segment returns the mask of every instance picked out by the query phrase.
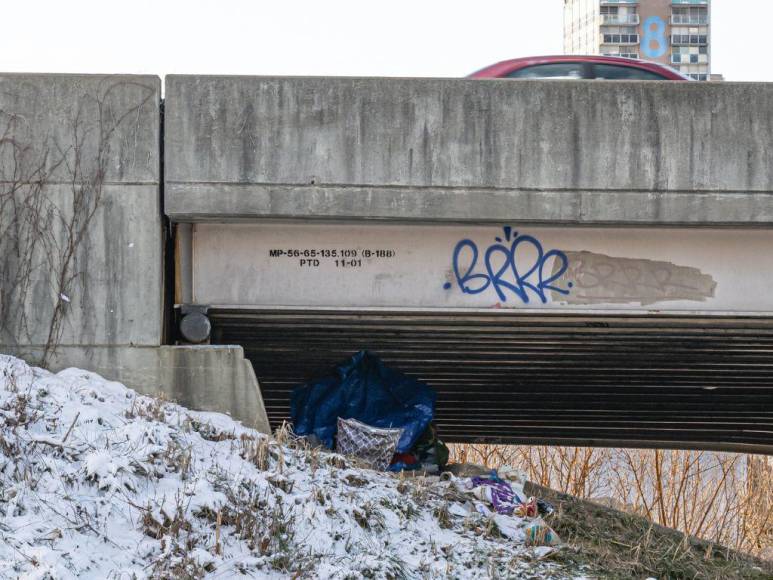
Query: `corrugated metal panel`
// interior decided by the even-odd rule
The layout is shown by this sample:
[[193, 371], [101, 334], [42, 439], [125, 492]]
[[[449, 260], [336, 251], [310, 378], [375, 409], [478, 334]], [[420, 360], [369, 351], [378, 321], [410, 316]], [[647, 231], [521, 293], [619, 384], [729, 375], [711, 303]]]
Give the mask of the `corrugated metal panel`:
[[437, 422], [444, 439], [454, 441], [691, 447], [773, 452], [773, 318], [712, 318], [649, 316], [589, 316], [380, 312], [211, 310], [214, 343], [242, 345], [254, 365], [274, 427], [289, 416], [289, 391], [296, 385], [328, 373], [333, 365], [362, 348], [379, 354], [386, 363], [430, 384], [438, 391]]

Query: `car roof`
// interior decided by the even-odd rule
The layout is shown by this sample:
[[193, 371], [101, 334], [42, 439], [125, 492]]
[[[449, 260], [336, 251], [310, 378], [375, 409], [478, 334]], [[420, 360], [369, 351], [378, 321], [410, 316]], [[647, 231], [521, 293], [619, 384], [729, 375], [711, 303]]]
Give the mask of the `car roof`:
[[692, 80], [672, 67], [659, 63], [624, 57], [593, 55], [546, 55], [538, 56], [524, 57], [506, 60], [488, 66], [470, 75], [469, 78], [499, 78], [514, 70], [538, 64], [554, 63], [577, 62], [607, 64], [615, 64], [642, 69], [661, 74], [672, 80]]

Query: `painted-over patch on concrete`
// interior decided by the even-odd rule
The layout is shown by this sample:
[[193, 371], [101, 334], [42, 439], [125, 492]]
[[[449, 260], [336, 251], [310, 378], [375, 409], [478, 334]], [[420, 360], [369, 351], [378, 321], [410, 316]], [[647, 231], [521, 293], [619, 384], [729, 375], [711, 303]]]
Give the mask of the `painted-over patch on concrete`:
[[714, 297], [717, 284], [713, 277], [694, 267], [678, 265], [665, 261], [616, 257], [585, 251], [565, 252], [569, 266], [559, 282], [572, 283], [572, 292], [567, 295], [554, 296], [554, 300], [560, 300], [568, 304], [583, 305], [605, 303], [638, 304], [645, 306], [661, 302], [676, 300], [704, 301]]

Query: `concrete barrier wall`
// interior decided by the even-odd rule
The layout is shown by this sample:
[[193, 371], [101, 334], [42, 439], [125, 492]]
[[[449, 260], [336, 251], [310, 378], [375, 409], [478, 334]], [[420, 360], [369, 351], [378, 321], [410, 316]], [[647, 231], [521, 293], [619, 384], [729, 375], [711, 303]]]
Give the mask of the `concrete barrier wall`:
[[[58, 300], [56, 273], [66, 254], [68, 228], [79, 229], [71, 216], [84, 214], [73, 209], [80, 191], [87, 191], [86, 202], [99, 191], [101, 200], [71, 258], [69, 273], [73, 278], [63, 302], [61, 335], [54, 338], [57, 348], [45, 360], [52, 371], [72, 366], [93, 370], [147, 394], [164, 395], [196, 409], [222, 411], [264, 431], [269, 429], [257, 380], [241, 348], [162, 346], [164, 311], [164, 242], [160, 194], [161, 156], [160, 78], [153, 76], [113, 76], [0, 74], [0, 215], [3, 254], [0, 258], [1, 289], [0, 352], [15, 354], [37, 364], [50, 341], [51, 313]], [[24, 211], [45, 227], [29, 230], [42, 239], [30, 263], [28, 290], [21, 292], [12, 272], [18, 270], [17, 239], [11, 189], [20, 186], [24, 196], [38, 184], [42, 186], [38, 209]]]
[[[0, 326], [0, 345], [16, 345], [31, 349], [44, 346], [48, 340], [51, 311], [56, 301], [56, 281], [52, 279], [66, 246], [65, 228], [72, 223], [74, 191], [86, 184], [100, 184], [102, 200], [72, 258], [70, 270], [74, 278], [65, 305], [65, 316], [60, 343], [63, 347], [100, 346], [157, 346], [161, 344], [162, 317], [162, 237], [160, 209], [160, 78], [148, 76], [24, 75], [0, 75], [0, 131], [6, 141], [0, 149], [0, 171], [6, 192], [14, 179], [41, 178], [43, 186], [42, 211], [50, 213], [50, 244], [38, 245], [29, 289], [22, 306], [9, 301], [5, 319]], [[12, 207], [4, 206], [1, 221], [8, 226], [12, 220]], [[11, 272], [10, 255], [2, 257], [5, 274]], [[26, 323], [18, 310], [24, 307]]]
[[223, 220], [253, 218], [373, 218], [401, 220], [645, 224], [768, 224], [773, 222], [773, 88], [765, 84], [642, 82], [315, 78], [210, 77], [166, 76], [166, 212], [177, 221]]

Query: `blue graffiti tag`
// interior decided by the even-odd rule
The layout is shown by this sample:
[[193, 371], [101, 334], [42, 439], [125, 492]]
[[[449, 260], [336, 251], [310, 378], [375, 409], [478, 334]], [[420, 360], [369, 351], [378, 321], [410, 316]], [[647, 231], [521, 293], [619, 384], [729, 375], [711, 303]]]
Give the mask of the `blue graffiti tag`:
[[[548, 300], [546, 291], [552, 291], [567, 296], [573, 286], [572, 282], [567, 283], [568, 289], [559, 288], [553, 284], [564, 275], [568, 268], [568, 258], [563, 252], [554, 249], [545, 252], [539, 240], [532, 236], [512, 231], [511, 227], [504, 226], [505, 241], [498, 237], [484, 252], [481, 262], [485, 272], [478, 271], [480, 254], [477, 244], [469, 239], [462, 239], [455, 246], [452, 258], [454, 276], [459, 287], [464, 294], [478, 295], [493, 286], [501, 302], [506, 302], [509, 294], [513, 294], [525, 304], [530, 303], [530, 293], [535, 294], [544, 305]], [[546, 271], [551, 259], [553, 264], [551, 273]], [[443, 287], [448, 290], [453, 286], [448, 282]], [[532, 253], [532, 258], [524, 257], [523, 253]]]

